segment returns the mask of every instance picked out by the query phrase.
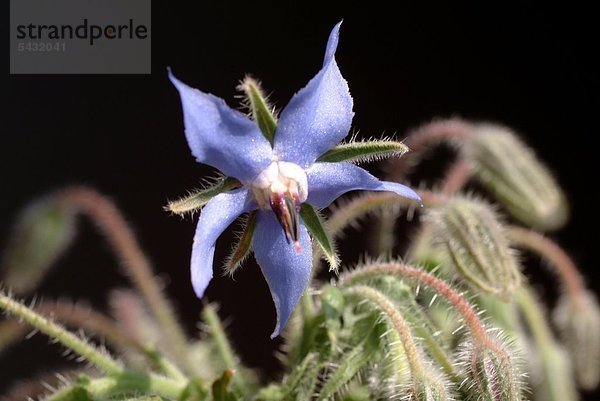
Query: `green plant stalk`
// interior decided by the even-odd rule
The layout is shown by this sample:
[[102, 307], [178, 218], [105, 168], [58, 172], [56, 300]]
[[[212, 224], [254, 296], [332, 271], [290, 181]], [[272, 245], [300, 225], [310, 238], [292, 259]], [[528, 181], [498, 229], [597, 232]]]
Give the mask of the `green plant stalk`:
[[[545, 400], [568, 401], [573, 401], [577, 400], [573, 373], [570, 366], [570, 362], [562, 352], [562, 348], [555, 340], [546, 318], [538, 301], [530, 288], [526, 287], [522, 287], [516, 294], [516, 301], [533, 338], [537, 356], [540, 360], [543, 371], [543, 386], [540, 390], [543, 394], [540, 398]], [[561, 361], [556, 361], [552, 358], [561, 358]]]
[[55, 339], [69, 349], [76, 353], [89, 362], [108, 374], [116, 376], [122, 374], [125, 370], [122, 364], [78, 337], [52, 321], [28, 308], [21, 303], [0, 292], [0, 307], [9, 313], [21, 319], [51, 338]]
[[128, 273], [148, 303], [152, 312], [160, 323], [164, 332], [177, 358], [181, 363], [185, 371], [190, 374], [194, 374], [196, 369], [189, 359], [186, 336], [174, 313], [173, 308], [162, 292], [153, 274], [149, 260], [141, 248], [133, 232], [116, 206], [102, 195], [94, 190], [84, 187], [73, 187], [63, 191], [61, 195], [65, 200], [71, 203], [92, 218], [92, 219], [106, 236], [112, 247], [119, 256]]
[[144, 352], [147, 358], [151, 360], [156, 366], [162, 372], [169, 377], [180, 382], [187, 382], [188, 378], [184, 374], [178, 367], [160, 353], [154, 349], [146, 348]]
[[569, 298], [575, 307], [585, 309], [586, 302], [585, 297], [586, 292], [583, 279], [575, 264], [568, 254], [555, 243], [534, 231], [515, 226], [512, 226], [507, 229], [507, 236], [513, 241], [516, 246], [524, 248], [536, 253], [547, 260], [566, 291]]
[[431, 357], [436, 360], [440, 367], [449, 378], [456, 383], [459, 383], [462, 379], [453, 364], [450, 358], [439, 343], [435, 339], [429, 330], [422, 325], [417, 323], [429, 319], [422, 311], [414, 298], [403, 297], [402, 301], [410, 304], [409, 312], [404, 314], [407, 320], [411, 325], [416, 334], [421, 340]]
[[[204, 322], [208, 327], [213, 340], [216, 346], [217, 351], [220, 356], [225, 368], [236, 371], [239, 365], [237, 359], [227, 338], [226, 334], [215, 309], [212, 305], [206, 304], [202, 311], [202, 317]], [[240, 392], [240, 394], [248, 394], [249, 386], [245, 382], [241, 374], [238, 373], [232, 376], [232, 384], [236, 390]]]
[[445, 282], [432, 274], [420, 269], [400, 263], [376, 263], [371, 265], [358, 269], [344, 275], [339, 281], [344, 285], [351, 285], [356, 284], [361, 281], [379, 275], [394, 275], [403, 278], [410, 278], [415, 280], [421, 284], [426, 285], [443, 298], [462, 316], [469, 329], [474, 341], [479, 345], [486, 347], [500, 354], [505, 354], [492, 338], [488, 335], [484, 326], [477, 313], [465, 299], [455, 291]]
[[550, 329], [547, 324], [547, 320], [539, 306], [537, 301], [529, 288], [524, 286], [516, 294], [516, 301], [523, 315], [537, 346], [543, 354], [545, 348], [546, 349], [553, 348], [554, 338]]
[[172, 400], [179, 400], [185, 388], [185, 385], [179, 384], [165, 378], [154, 375], [146, 375], [129, 372], [126, 372], [116, 377], [107, 377], [89, 380], [87, 383], [77, 383], [63, 388], [45, 399], [45, 401], [73, 401], [73, 392], [78, 388], [83, 389], [91, 395], [93, 400], [105, 400], [112, 399], [113, 396], [126, 393], [138, 393], [142, 392], [152, 395], [157, 395]]
[[185, 383], [181, 383], [153, 374], [146, 374], [128, 371], [122, 364], [62, 327], [58, 324], [35, 312], [19, 302], [14, 300], [3, 293], [0, 293], [0, 308], [26, 322], [49, 337], [57, 341], [112, 377], [98, 380], [98, 392], [103, 388], [125, 389], [136, 390], [147, 389], [169, 398], [177, 398], [185, 388]]
[[144, 352], [143, 346], [134, 338], [123, 330], [111, 319], [107, 316], [90, 308], [68, 301], [57, 300], [53, 302], [49, 301], [42, 301], [33, 309], [45, 316], [51, 316], [61, 323], [66, 325], [84, 329], [100, 335], [108, 342], [114, 345], [135, 350], [139, 352]]
[[409, 325], [404, 318], [387, 297], [379, 291], [370, 287], [363, 285], [358, 285], [346, 288], [344, 292], [348, 295], [368, 300], [368, 302], [372, 304], [385, 315], [398, 334], [403, 347], [412, 377], [415, 378], [423, 375], [423, 367], [420, 362], [420, 356], [416, 345], [413, 339]]

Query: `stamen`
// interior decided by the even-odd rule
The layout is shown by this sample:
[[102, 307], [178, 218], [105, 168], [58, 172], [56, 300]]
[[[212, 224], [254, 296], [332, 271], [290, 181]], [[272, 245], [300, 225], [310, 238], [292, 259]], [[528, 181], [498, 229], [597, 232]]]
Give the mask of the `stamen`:
[[266, 208], [270, 207], [275, 214], [284, 232], [287, 243], [291, 245], [293, 243], [297, 252], [301, 252], [302, 248], [299, 242], [300, 212], [301, 203], [307, 200], [307, 178], [303, 169], [293, 163], [283, 162], [273, 162], [270, 166], [263, 171], [256, 179], [253, 184], [253, 191], [255, 199], [261, 208]]

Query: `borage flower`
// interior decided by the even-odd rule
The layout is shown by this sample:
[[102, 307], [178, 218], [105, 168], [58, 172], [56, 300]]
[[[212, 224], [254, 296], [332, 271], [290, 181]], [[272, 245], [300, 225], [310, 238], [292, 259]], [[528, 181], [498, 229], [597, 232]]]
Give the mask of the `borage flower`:
[[301, 90], [295, 94], [277, 121], [269, 109], [257, 83], [248, 77], [240, 85], [248, 98], [254, 119], [228, 107], [222, 99], [196, 90], [179, 81], [169, 72], [171, 80], [180, 93], [183, 109], [186, 138], [197, 161], [215, 167], [228, 177], [210, 188], [169, 205], [169, 209], [179, 213], [203, 206], [194, 238], [191, 261], [192, 284], [198, 297], [202, 297], [212, 277], [215, 243], [220, 234], [240, 215], [250, 212], [246, 229], [228, 265], [232, 271], [251, 247], [268, 283], [277, 312], [277, 321], [272, 338], [280, 334], [311, 278], [312, 246], [307, 226], [315, 240], [322, 248], [332, 268], [336, 268], [336, 254], [315, 208], [324, 208], [341, 195], [353, 190], [390, 191], [407, 198], [420, 200], [416, 193], [404, 185], [379, 180], [363, 169], [349, 162], [384, 155], [404, 153], [407, 149], [402, 143], [389, 141], [349, 143], [336, 146], [349, 132], [353, 115], [353, 104], [347, 83], [342, 76], [334, 57], [338, 41], [340, 23], [331, 32], [327, 45], [322, 70]]

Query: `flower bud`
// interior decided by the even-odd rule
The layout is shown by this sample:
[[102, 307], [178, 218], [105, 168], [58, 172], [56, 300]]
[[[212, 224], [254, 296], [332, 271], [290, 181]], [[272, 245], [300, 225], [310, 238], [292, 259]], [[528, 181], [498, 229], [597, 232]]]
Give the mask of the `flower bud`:
[[461, 362], [464, 368], [465, 379], [462, 383], [462, 391], [470, 395], [474, 399], [485, 401], [522, 401], [520, 374], [520, 369], [514, 358], [506, 348], [496, 342], [495, 347], [485, 347], [481, 345], [471, 345], [471, 349], [466, 350], [461, 356], [462, 358]]
[[546, 231], [555, 230], [563, 226], [568, 217], [568, 207], [565, 196], [547, 167], [538, 160], [533, 151], [529, 148], [510, 130], [500, 126], [489, 124], [481, 124], [476, 129], [476, 135], [464, 146], [464, 156], [474, 165], [475, 177], [489, 189], [515, 218], [527, 225], [537, 229]]
[[37, 200], [27, 205], [18, 217], [12, 232], [12, 238], [4, 256], [3, 265], [4, 270], [3, 277], [4, 284], [17, 294], [26, 294], [35, 288], [55, 262], [63, 253], [72, 241], [75, 233], [75, 224], [76, 214], [75, 210], [55, 196], [49, 196]]
[[566, 295], [562, 296], [554, 313], [555, 322], [561, 333], [561, 338], [569, 353], [573, 365], [576, 379], [580, 387], [587, 390], [594, 390], [600, 382], [600, 308], [593, 294], [585, 291], [581, 304], [574, 304]]
[[442, 207], [430, 212], [430, 218], [434, 228], [435, 241], [441, 246], [450, 262], [463, 279], [478, 289], [505, 299], [510, 299], [514, 290], [520, 286], [520, 274], [514, 253], [510, 247], [502, 226], [492, 208], [484, 202], [465, 198], [454, 198]]
[[449, 383], [441, 377], [435, 374], [425, 373], [418, 377], [414, 378], [413, 389], [410, 393], [410, 396], [406, 399], [417, 401], [443, 401], [452, 400]]

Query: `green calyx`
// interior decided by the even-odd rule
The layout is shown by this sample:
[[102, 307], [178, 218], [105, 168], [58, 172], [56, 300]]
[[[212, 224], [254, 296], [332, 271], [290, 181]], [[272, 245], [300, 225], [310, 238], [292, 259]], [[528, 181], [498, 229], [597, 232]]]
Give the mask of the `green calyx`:
[[342, 161], [359, 163], [380, 160], [384, 158], [395, 157], [399, 157], [405, 154], [410, 149], [404, 143], [396, 141], [382, 140], [374, 141], [353, 142], [341, 144], [336, 146], [321, 156], [317, 161], [322, 162], [342, 162]]
[[277, 122], [273, 109], [269, 104], [268, 100], [263, 91], [258, 81], [246, 75], [238, 87], [238, 89], [244, 93], [245, 97], [245, 104], [250, 111], [253, 118], [266, 139], [273, 145]]
[[455, 268], [458, 274], [474, 287], [486, 293], [492, 294], [507, 300], [511, 298], [513, 293], [521, 285], [521, 274], [519, 270], [514, 251], [511, 249], [503, 227], [491, 206], [484, 202], [466, 198], [459, 197], [451, 200], [445, 205], [439, 209], [430, 211], [430, 216], [436, 242], [441, 246], [451, 266]]
[[301, 217], [312, 237], [318, 244], [322, 252], [330, 267], [330, 271], [338, 271], [339, 260], [335, 248], [334, 243], [326, 228], [323, 220], [313, 206], [306, 203], [301, 205], [300, 214]]
[[184, 215], [187, 213], [192, 213], [200, 209], [215, 196], [227, 191], [238, 187], [241, 185], [238, 180], [229, 177], [225, 177], [220, 179], [212, 185], [206, 188], [193, 192], [187, 196], [183, 197], [178, 200], [169, 202], [164, 209], [178, 215]]

